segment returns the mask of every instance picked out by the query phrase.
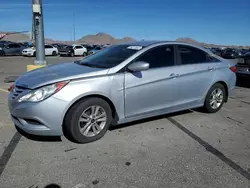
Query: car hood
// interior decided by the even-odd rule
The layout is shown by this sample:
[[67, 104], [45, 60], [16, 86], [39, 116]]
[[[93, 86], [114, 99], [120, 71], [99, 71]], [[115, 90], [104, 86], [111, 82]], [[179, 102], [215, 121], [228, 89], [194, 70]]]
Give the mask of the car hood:
[[89, 67], [77, 64], [73, 62], [69, 63], [66, 63], [54, 65], [52, 65], [34, 70], [26, 73], [20, 76], [15, 82], [16, 85], [27, 88], [32, 89], [33, 89], [49, 84], [57, 82], [82, 78], [100, 76], [105, 75], [107, 74], [109, 69], [97, 68]]
[[33, 48], [25, 48], [22, 50], [31, 51], [36, 50]]

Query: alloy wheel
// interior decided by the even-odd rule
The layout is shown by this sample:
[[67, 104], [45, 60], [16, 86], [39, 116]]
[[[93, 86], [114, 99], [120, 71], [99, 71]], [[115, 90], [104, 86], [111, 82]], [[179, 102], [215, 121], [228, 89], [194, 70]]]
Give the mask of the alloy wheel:
[[222, 105], [224, 96], [222, 89], [218, 88], [214, 89], [210, 96], [210, 105], [212, 109], [217, 109]]
[[91, 106], [84, 110], [80, 117], [78, 121], [79, 129], [82, 135], [86, 136], [87, 137], [92, 137], [98, 135], [104, 128], [107, 122], [107, 115], [105, 111], [101, 106], [95, 105], [93, 106]]

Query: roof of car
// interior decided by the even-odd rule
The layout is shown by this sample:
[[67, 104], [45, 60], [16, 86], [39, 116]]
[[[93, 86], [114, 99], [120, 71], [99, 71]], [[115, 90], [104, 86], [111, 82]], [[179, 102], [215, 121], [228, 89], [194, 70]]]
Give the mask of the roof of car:
[[145, 47], [157, 44], [161, 44], [162, 43], [167, 44], [165, 43], [174, 44], [184, 44], [192, 46], [197, 46], [197, 45], [189, 43], [184, 42], [172, 41], [134, 41], [136, 42], [132, 42], [124, 43], [128, 45], [141, 46]]

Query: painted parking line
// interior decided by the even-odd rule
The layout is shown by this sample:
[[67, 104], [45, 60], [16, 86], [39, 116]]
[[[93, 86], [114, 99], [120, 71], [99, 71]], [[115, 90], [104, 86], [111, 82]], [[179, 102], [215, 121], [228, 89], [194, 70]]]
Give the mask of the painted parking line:
[[0, 91], [8, 93], [10, 92], [6, 89], [0, 88]]

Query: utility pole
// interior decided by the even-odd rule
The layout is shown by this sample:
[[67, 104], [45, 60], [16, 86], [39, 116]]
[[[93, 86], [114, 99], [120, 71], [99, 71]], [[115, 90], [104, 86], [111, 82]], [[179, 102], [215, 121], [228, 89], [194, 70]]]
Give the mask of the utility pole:
[[36, 51], [36, 58], [34, 62], [34, 65], [47, 65], [47, 63], [45, 60], [45, 55], [44, 40], [44, 36], [43, 19], [42, 0], [32, 0], [32, 4], [33, 20], [33, 24], [35, 37]]
[[75, 43], [75, 13], [73, 13], [73, 35], [74, 45]]

